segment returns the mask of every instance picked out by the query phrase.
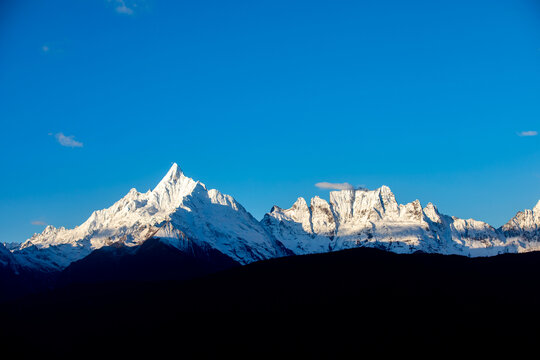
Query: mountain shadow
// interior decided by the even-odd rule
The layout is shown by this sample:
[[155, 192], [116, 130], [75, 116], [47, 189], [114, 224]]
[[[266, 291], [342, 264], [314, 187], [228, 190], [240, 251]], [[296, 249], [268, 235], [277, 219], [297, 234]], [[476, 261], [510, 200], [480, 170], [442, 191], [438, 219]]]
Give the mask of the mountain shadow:
[[96, 283], [126, 281], [135, 281], [139, 282], [152, 281], [183, 280], [194, 278], [240, 265], [236, 261], [216, 250], [211, 248], [204, 248], [191, 242], [189, 249], [182, 251], [155, 238], [150, 238], [139, 246], [131, 247], [120, 245], [114, 245], [96, 250], [84, 258], [71, 264], [59, 274], [57, 286], [63, 286], [74, 283]]

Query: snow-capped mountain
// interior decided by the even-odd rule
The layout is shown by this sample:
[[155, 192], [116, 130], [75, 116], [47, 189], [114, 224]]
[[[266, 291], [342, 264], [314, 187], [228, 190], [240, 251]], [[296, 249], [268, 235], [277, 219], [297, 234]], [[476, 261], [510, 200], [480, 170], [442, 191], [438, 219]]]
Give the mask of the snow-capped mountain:
[[195, 242], [199, 248], [209, 248], [217, 250], [241, 264], [288, 254], [287, 250], [272, 238], [256, 219], [231, 197], [213, 189], [208, 190], [204, 184], [185, 176], [176, 163], [172, 165], [167, 174], [152, 191], [141, 193], [132, 188], [124, 197], [107, 209], [95, 211], [84, 223], [72, 229], [58, 228], [49, 225], [41, 234], [36, 234], [12, 251], [18, 262], [26, 267], [44, 271], [55, 271], [63, 269], [73, 262], [83, 258], [95, 250], [109, 245], [121, 243], [127, 246], [138, 246], [151, 237], [161, 238], [170, 245], [182, 249], [189, 247], [190, 242]]
[[423, 208], [418, 200], [404, 205], [397, 203], [394, 195], [386, 185], [376, 190], [343, 190], [330, 192], [330, 203], [318, 197], [311, 199], [309, 207], [303, 198], [299, 198], [289, 210], [276, 207], [262, 219], [262, 223], [274, 237], [296, 254], [324, 252], [364, 246], [381, 248], [401, 253], [411, 253], [417, 251], [446, 254], [457, 254], [469, 256], [489, 256], [509, 252], [522, 252], [540, 249], [540, 203], [533, 209], [518, 213], [511, 221], [500, 229], [496, 229], [484, 222], [471, 219], [466, 220], [440, 214], [435, 206], [430, 203]]
[[540, 202], [540, 200], [532, 210], [525, 210], [517, 213], [515, 217], [510, 220], [507, 224], [503, 225], [501, 229], [507, 238], [514, 239], [523, 243], [540, 242]]
[[356, 247], [375, 247], [401, 253], [423, 252], [472, 256], [490, 256], [508, 252], [522, 252], [540, 249], [540, 201], [533, 209], [520, 212], [499, 230], [486, 223], [472, 219], [466, 220], [441, 214], [433, 204], [429, 203], [423, 208], [418, 200], [404, 205], [398, 203], [387, 185], [375, 190], [343, 190], [330, 192], [330, 202], [315, 196], [309, 204], [300, 197], [290, 209], [282, 209], [276, 206], [259, 222], [237, 202], [233, 198], [188, 177], [174, 164], [165, 176], [153, 190], [141, 193], [134, 189], [109, 208], [96, 211], [82, 224], [72, 229], [47, 226], [42, 233], [36, 234], [18, 246], [0, 247], [0, 264], [5, 263], [11, 267], [51, 272], [63, 270], [75, 261], [83, 259], [95, 250], [110, 246], [130, 248], [139, 246], [151, 238], [185, 253], [200, 257], [205, 251], [214, 255], [218, 252], [236, 263], [245, 264], [260, 260], [295, 254], [321, 253]]

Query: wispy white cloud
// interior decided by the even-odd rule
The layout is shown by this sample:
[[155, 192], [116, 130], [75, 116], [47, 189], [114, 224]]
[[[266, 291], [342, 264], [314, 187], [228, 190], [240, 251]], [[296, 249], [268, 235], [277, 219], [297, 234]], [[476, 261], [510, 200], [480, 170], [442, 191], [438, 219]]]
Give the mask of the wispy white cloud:
[[116, 12], [123, 14], [132, 15], [133, 13], [133, 9], [128, 7], [125, 2], [126, 1], [121, 0], [117, 0], [117, 7], [115, 8]]
[[43, 226], [47, 225], [47, 223], [43, 221], [39, 220], [35, 220], [31, 221], [31, 224], [34, 225], [39, 226]]
[[109, 2], [113, 4], [117, 13], [122, 14], [128, 15], [132, 15], [134, 14], [134, 10], [137, 6], [137, 4], [135, 1], [123, 0], [108, 0]]
[[[59, 144], [66, 147], [83, 147], [83, 143], [76, 140], [75, 140], [73, 135], [67, 136], [62, 133], [58, 133], [54, 135]], [[48, 134], [51, 135], [53, 134]]]
[[319, 182], [315, 184], [315, 186], [321, 189], [345, 190], [351, 190], [355, 188], [354, 186], [346, 182], [342, 183], [341, 183], [320, 182]]
[[61, 40], [55, 40], [51, 41], [48, 41], [44, 43], [43, 42], [39, 48], [39, 51], [44, 55], [51, 56], [55, 55], [60, 55], [65, 53], [65, 48], [70, 48], [71, 44], [67, 41]]
[[109, 7], [113, 8], [116, 13], [124, 15], [128, 15], [133, 16], [138, 15], [149, 9], [148, 2], [147, 0], [106, 0]]
[[364, 185], [360, 185], [354, 186], [351, 184], [346, 182], [342, 183], [320, 182], [319, 182], [315, 184], [315, 186], [320, 189], [335, 190], [363, 190], [367, 191], [368, 190]]
[[536, 131], [522, 131], [518, 133], [518, 136], [527, 137], [533, 136], [537, 136], [538, 134], [538, 132]]

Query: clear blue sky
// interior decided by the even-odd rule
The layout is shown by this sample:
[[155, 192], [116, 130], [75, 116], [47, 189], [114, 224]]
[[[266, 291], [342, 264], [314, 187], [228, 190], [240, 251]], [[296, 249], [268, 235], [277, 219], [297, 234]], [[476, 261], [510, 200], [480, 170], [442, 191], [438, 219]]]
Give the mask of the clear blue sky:
[[387, 184], [402, 204], [418, 198], [424, 205], [431, 200], [443, 213], [486, 221], [499, 227], [519, 210], [533, 207], [540, 197], [540, 134], [540, 88], [540, 3], [532, 0], [440, 1], [233, 1], [85, 0], [45, 1], [3, 0], [0, 6], [0, 230], [0, 242], [22, 241], [49, 224], [72, 227], [82, 223], [94, 210], [108, 207], [134, 187], [143, 192], [154, 187], [173, 162], [177, 162], [187, 175], [233, 196], [259, 219], [275, 204], [288, 208], [298, 196], [328, 198], [328, 191], [315, 188], [316, 182], [343, 182], [375, 188]]

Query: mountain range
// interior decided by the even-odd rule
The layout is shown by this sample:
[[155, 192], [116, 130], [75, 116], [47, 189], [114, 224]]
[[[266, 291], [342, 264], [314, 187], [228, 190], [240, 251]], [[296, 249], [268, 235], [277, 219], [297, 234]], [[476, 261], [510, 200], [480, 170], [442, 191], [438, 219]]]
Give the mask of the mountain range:
[[471, 219], [466, 220], [442, 214], [430, 202], [423, 208], [418, 200], [403, 205], [398, 204], [390, 188], [331, 191], [329, 201], [314, 196], [309, 203], [301, 197], [288, 210], [274, 206], [260, 222], [232, 197], [185, 176], [177, 164], [173, 164], [168, 172], [154, 189], [145, 193], [132, 189], [124, 197], [108, 208], [96, 211], [82, 224], [72, 229], [49, 227], [21, 243], [0, 245], [0, 273], [4, 283], [16, 283], [18, 279], [31, 279], [45, 287], [58, 282], [129, 279], [187, 278], [235, 266], [244, 265], [262, 260], [288, 256], [330, 252], [359, 247], [377, 248], [397, 253], [413, 253], [417, 252], [461, 255], [469, 257], [481, 257], [540, 250], [540, 200], [533, 209], [519, 212], [501, 228], [495, 228], [484, 222]]

